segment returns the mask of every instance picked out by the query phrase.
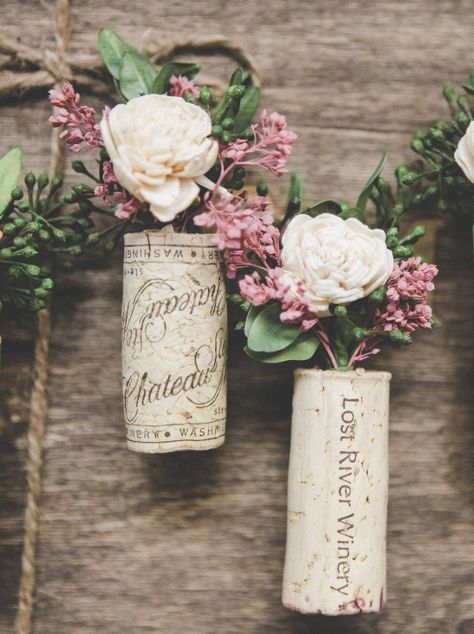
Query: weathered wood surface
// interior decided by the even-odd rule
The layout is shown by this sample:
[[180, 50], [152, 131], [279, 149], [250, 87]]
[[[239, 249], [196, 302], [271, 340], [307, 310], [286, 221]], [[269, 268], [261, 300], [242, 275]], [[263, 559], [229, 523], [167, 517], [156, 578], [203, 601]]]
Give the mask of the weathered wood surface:
[[[292, 380], [290, 367], [263, 368], [244, 357], [238, 335], [230, 337], [230, 412], [226, 445], [214, 452], [143, 457], [125, 450], [121, 407], [120, 360], [121, 254], [64, 280], [55, 296], [50, 388], [51, 399], [45, 462], [34, 627], [35, 634], [215, 633], [232, 634], [300, 633], [343, 634], [472, 634], [474, 630], [474, 427], [472, 423], [472, 247], [469, 229], [450, 226], [440, 232], [435, 249], [441, 268], [435, 309], [444, 323], [437, 331], [421, 335], [411, 349], [386, 352], [369, 366], [393, 372], [391, 399], [389, 534], [388, 539], [388, 609], [380, 615], [341, 618], [305, 617], [289, 613], [280, 604], [286, 517], [285, 504]], [[321, 0], [217, 3], [210, 0], [163, 2], [110, 0], [106, 4], [85, 0], [73, 3], [72, 51], [95, 50], [95, 28], [109, 24], [138, 45], [154, 26], [159, 36], [168, 39], [200, 33], [228, 33], [255, 55], [265, 85], [264, 104], [286, 113], [299, 138], [291, 166], [305, 178], [307, 200], [342, 195], [352, 200], [386, 147], [391, 150], [390, 168], [409, 156], [407, 142], [412, 132], [445, 114], [438, 92], [443, 81], [463, 82], [471, 66], [472, 5], [469, 1], [325, 2]], [[14, 415], [8, 433], [2, 434], [0, 481], [0, 632], [13, 632], [19, 575], [24, 495], [24, 438], [32, 347], [30, 333], [6, 332], [0, 393]], [[3, 151], [14, 141], [25, 146], [27, 169], [48, 166], [47, 106], [34, 98], [15, 100], [0, 109]], [[41, 2], [4, 1], [2, 31], [38, 47], [53, 46], [51, 18]], [[214, 73], [219, 63], [213, 60], [206, 66]], [[275, 194], [283, 196], [286, 185], [280, 183]]]

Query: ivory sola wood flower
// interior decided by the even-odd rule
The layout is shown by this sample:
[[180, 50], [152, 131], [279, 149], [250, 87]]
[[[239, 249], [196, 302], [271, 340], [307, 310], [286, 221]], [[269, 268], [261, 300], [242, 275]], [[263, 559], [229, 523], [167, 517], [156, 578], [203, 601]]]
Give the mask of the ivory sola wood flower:
[[314, 218], [306, 214], [300, 214], [292, 219], [282, 237], [283, 248], [281, 255], [283, 269], [300, 278], [304, 282], [308, 302], [313, 311], [320, 316], [329, 315], [329, 304], [347, 304], [366, 296], [386, 282], [393, 267], [393, 255], [386, 245], [384, 232], [379, 229], [372, 229], [355, 218], [344, 219], [328, 213], [324, 213]]
[[157, 219], [163, 222], [169, 222], [179, 213], [188, 208], [199, 193], [198, 181], [213, 165], [217, 157], [218, 142], [210, 137], [212, 125], [210, 117], [205, 110], [178, 97], [163, 95], [146, 95], [131, 100], [126, 104], [119, 104], [106, 113], [101, 122], [101, 129], [105, 146], [112, 162], [115, 174], [119, 183], [140, 201], [149, 203], [151, 211]]

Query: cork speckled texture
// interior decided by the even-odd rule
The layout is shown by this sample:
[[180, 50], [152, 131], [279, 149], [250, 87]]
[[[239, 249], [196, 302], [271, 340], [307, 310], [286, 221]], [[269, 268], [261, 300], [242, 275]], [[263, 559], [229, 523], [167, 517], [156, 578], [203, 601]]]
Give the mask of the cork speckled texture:
[[388, 485], [389, 372], [367, 372], [360, 368], [352, 373], [306, 369], [296, 371], [292, 407], [292, 424], [288, 484], [287, 533], [282, 597], [283, 605], [302, 614], [348, 615], [377, 612], [383, 609], [387, 595], [386, 572], [386, 525]]
[[[391, 371], [390, 464], [387, 558], [389, 604], [384, 613], [341, 618], [297, 615], [281, 607], [286, 518], [286, 485], [289, 451], [293, 366], [265, 368], [244, 357], [241, 336], [229, 330], [229, 407], [225, 445], [215, 450], [144, 457], [125, 449], [121, 388], [122, 253], [81, 262], [78, 275], [63, 277], [54, 295], [49, 412], [33, 626], [35, 634], [173, 634], [188, 631], [198, 634], [385, 634], [471, 634], [474, 630], [474, 473], [474, 427], [472, 423], [472, 233], [470, 227], [445, 222], [434, 244], [440, 271], [435, 311], [442, 323], [436, 332], [420, 334], [411, 348], [386, 350], [365, 367]], [[410, 156], [409, 135], [446, 115], [439, 89], [444, 82], [463, 83], [473, 63], [470, 52], [473, 23], [471, 2], [446, 0], [325, 2], [321, 0], [252, 2], [110, 0], [106, 3], [72, 0], [72, 52], [96, 50], [96, 30], [101, 24], [114, 28], [137, 47], [154, 32], [163, 40], [203, 33], [228, 34], [252, 52], [263, 78], [263, 106], [285, 113], [298, 138], [290, 167], [304, 177], [306, 202], [336, 197], [353, 202], [385, 149], [390, 151], [386, 175]], [[24, 444], [31, 370], [32, 332], [10, 328], [2, 334], [1, 420], [7, 419], [0, 452], [0, 633], [12, 632], [17, 602], [25, 491]], [[1, 106], [2, 152], [15, 142], [25, 146], [25, 169], [44, 170], [50, 162], [47, 95], [11, 99]], [[4, 0], [2, 32], [40, 49], [54, 46], [50, 15], [38, 0]], [[284, 202], [288, 181], [282, 179], [271, 189], [277, 204]], [[206, 75], [219, 73], [220, 57], [206, 61]], [[227, 61], [221, 79], [229, 75], [232, 65]]]
[[139, 453], [167, 453], [180, 450], [207, 450], [221, 446], [225, 438], [227, 378], [227, 301], [224, 277], [219, 254], [210, 235], [174, 233], [171, 228], [158, 231], [148, 231], [124, 235], [124, 282], [122, 320], [122, 375], [124, 415], [128, 448]]

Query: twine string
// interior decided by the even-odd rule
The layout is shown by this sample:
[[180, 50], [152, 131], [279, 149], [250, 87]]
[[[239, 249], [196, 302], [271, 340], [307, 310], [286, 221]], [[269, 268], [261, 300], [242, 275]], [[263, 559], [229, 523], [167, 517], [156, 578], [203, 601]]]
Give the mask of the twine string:
[[[0, 98], [11, 97], [12, 94], [24, 94], [35, 90], [48, 89], [54, 84], [68, 80], [75, 83], [79, 87], [98, 95], [110, 94], [110, 83], [100, 56], [86, 53], [68, 53], [67, 40], [61, 34], [65, 31], [60, 21], [66, 19], [67, 10], [56, 10], [56, 49], [47, 49], [43, 52], [12, 40], [0, 33]], [[253, 58], [238, 44], [223, 36], [196, 37], [175, 41], [163, 42], [153, 35], [151, 41], [143, 47], [143, 52], [155, 63], [160, 64], [178, 55], [188, 54], [217, 55], [226, 56], [251, 72], [255, 84], [260, 86], [260, 77]], [[222, 89], [225, 84], [208, 77], [209, 86]], [[57, 8], [65, 3], [58, 1]]]
[[30, 419], [28, 437], [27, 482], [28, 487], [25, 514], [25, 526], [21, 564], [21, 573], [17, 620], [17, 634], [29, 634], [31, 630], [31, 621], [36, 570], [36, 551], [39, 526], [39, 503], [42, 487], [42, 479], [43, 451], [47, 412], [47, 396], [46, 392], [48, 373], [48, 358], [50, 334], [50, 315], [49, 310], [45, 309], [38, 314], [37, 335], [35, 348], [34, 375], [30, 406]]
[[[27, 496], [25, 512], [23, 548], [22, 552], [17, 621], [16, 626], [18, 634], [30, 634], [32, 626], [33, 601], [36, 576], [36, 557], [40, 518], [39, 508], [42, 486], [44, 443], [48, 411], [47, 388], [49, 369], [49, 347], [51, 332], [51, 323], [50, 310], [46, 308], [38, 313], [34, 366], [34, 380], [31, 393], [28, 438], [27, 479]], [[56, 74], [56, 87], [59, 88], [61, 83], [70, 73], [66, 58], [70, 32], [69, 23], [70, 17], [69, 0], [58, 0], [54, 8], [55, 20], [55, 34], [57, 49], [54, 59], [55, 66], [51, 66]], [[53, 128], [51, 135], [51, 148], [50, 173], [51, 178], [60, 173], [63, 159], [62, 147], [58, 129]], [[49, 57], [45, 54], [45, 66]]]

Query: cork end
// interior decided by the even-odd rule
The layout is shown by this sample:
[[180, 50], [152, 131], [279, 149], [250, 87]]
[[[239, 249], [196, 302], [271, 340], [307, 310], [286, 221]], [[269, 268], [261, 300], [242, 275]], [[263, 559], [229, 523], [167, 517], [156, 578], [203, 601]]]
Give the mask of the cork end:
[[210, 233], [178, 233], [173, 230], [172, 226], [168, 225], [162, 229], [148, 229], [140, 232], [126, 233], [124, 236], [124, 247], [143, 246], [186, 246], [216, 249], [214, 234]]
[[225, 441], [225, 437], [224, 435], [211, 441], [201, 443], [194, 441], [183, 442], [181, 441], [171, 444], [161, 443], [138, 443], [127, 439], [127, 448], [135, 453], [152, 454], [158, 454], [171, 453], [179, 451], [203, 451], [216, 449], [223, 445]]
[[340, 370], [323, 370], [319, 368], [298, 368], [294, 370], [294, 378], [301, 376], [323, 376], [329, 378], [347, 379], [351, 380], [355, 379], [380, 380], [389, 382], [392, 377], [392, 373], [385, 371], [374, 371], [370, 370], [368, 371], [363, 368], [357, 368], [353, 370], [344, 371]]
[[342, 616], [346, 617], [372, 613], [379, 613], [384, 607], [372, 607], [356, 609], [348, 608], [343, 608], [335, 610], [323, 609], [306, 609], [300, 606], [285, 601], [281, 601], [284, 607], [289, 610], [303, 615], [310, 616], [319, 615], [333, 617]]

